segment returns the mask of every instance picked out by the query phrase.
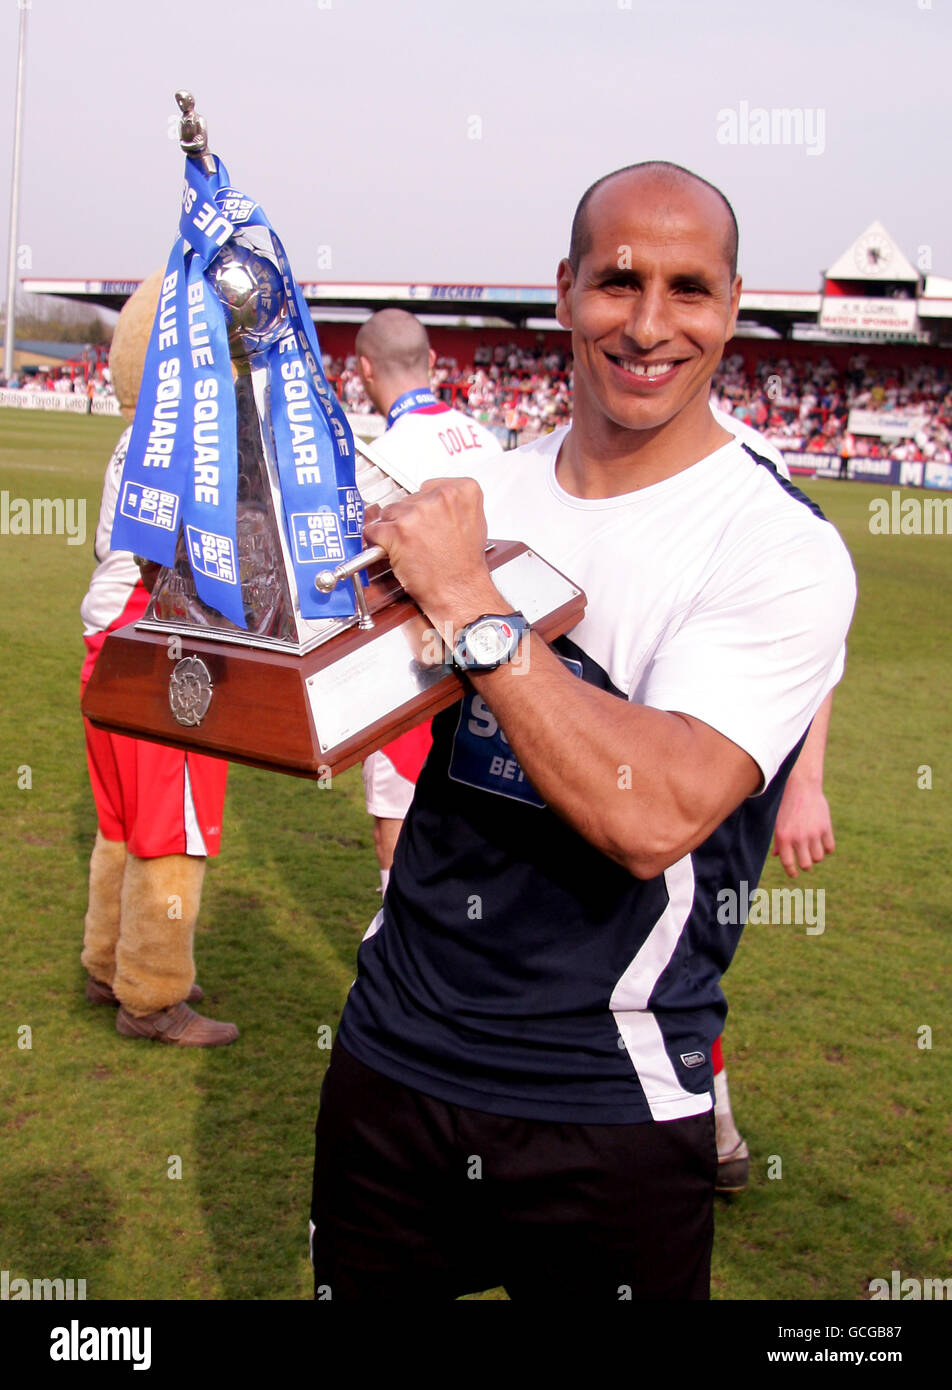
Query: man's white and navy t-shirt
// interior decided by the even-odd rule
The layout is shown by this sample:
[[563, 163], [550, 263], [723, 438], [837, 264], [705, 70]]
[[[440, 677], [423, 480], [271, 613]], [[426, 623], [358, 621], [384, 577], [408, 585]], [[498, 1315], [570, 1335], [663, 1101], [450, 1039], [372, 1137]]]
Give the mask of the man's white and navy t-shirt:
[[842, 674], [844, 643], [856, 591], [851, 561], [837, 533], [802, 494], [735, 440], [671, 479], [623, 496], [592, 500], [573, 497], [560, 488], [554, 469], [564, 429], [507, 456], [507, 466], [482, 478], [490, 536], [522, 539], [584, 589], [588, 606], [581, 622], [553, 646], [579, 677], [626, 700], [697, 717], [746, 750], [762, 770], [763, 784], [699, 847], [651, 881], [640, 881], [595, 849], [543, 804], [525, 780], [488, 706], [473, 692], [434, 720], [434, 743], [401, 835], [385, 904], [360, 948], [358, 973], [341, 1020], [339, 1042], [365, 1065], [434, 1097], [487, 1112], [542, 1120], [620, 1123], [681, 1118], [711, 1108], [711, 1048], [722, 1029], [727, 1006], [718, 983], [735, 950], [741, 927], [718, 920], [718, 891], [758, 883], [783, 787], [817, 707]]
[[761, 457], [773, 463], [782, 477], [789, 479], [790, 475], [788, 467], [780, 450], [768, 440], [762, 433], [738, 418], [712, 405], [711, 412], [719, 424], [735, 436], [741, 443], [746, 445]]

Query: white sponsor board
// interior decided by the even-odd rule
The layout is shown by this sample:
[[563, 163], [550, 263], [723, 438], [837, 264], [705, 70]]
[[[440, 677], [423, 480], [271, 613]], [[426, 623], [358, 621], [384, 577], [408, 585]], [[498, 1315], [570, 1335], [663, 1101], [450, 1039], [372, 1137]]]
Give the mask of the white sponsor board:
[[65, 411], [75, 413], [89, 413], [89, 402], [87, 396], [46, 391], [30, 391], [17, 389], [4, 388], [0, 390], [0, 406], [14, 407], [38, 410]]
[[926, 427], [927, 419], [924, 413], [908, 410], [879, 410], [864, 408], [854, 408], [849, 411], [848, 428], [851, 433], [874, 436], [885, 439], [894, 439], [911, 437]]
[[[94, 397], [91, 401], [84, 395], [5, 388], [0, 388], [0, 407], [11, 407], [36, 410], [49, 410], [88, 414], [118, 416], [121, 412], [118, 400], [113, 396]], [[377, 437], [384, 432], [385, 422], [378, 414], [349, 414], [348, 419], [355, 434], [367, 438]]]
[[904, 334], [917, 332], [917, 308], [915, 299], [861, 298], [826, 296], [823, 301], [820, 316], [821, 329], [865, 333], [889, 333]]

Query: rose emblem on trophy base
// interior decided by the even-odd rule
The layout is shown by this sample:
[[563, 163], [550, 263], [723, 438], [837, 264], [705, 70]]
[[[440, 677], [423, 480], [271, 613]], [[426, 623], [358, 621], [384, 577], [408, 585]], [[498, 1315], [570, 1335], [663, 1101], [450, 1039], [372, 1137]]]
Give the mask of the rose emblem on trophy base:
[[177, 663], [171, 675], [169, 685], [169, 700], [173, 715], [180, 724], [187, 726], [198, 726], [207, 712], [211, 701], [213, 690], [210, 673], [204, 662], [196, 656], [184, 658]]

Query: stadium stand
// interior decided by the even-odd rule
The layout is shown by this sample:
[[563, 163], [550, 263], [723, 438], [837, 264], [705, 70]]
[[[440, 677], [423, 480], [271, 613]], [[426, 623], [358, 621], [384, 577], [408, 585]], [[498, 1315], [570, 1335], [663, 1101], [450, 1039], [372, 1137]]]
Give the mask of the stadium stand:
[[[912, 344], [848, 344], [736, 339], [729, 346], [713, 384], [713, 403], [764, 433], [785, 454], [793, 472], [811, 473], [820, 465], [837, 474], [851, 460], [932, 466], [932, 485], [952, 487], [952, 376], [946, 351]], [[438, 398], [479, 420], [510, 448], [570, 421], [572, 406], [572, 365], [568, 335], [517, 330], [490, 332], [436, 326], [429, 331], [437, 357], [431, 385]], [[26, 391], [82, 395], [106, 405], [112, 393], [108, 369], [93, 349], [58, 366], [25, 366], [9, 384]], [[354, 325], [319, 324], [326, 373], [350, 415], [366, 417], [375, 413], [359, 378], [353, 347]], [[907, 469], [903, 481], [916, 482], [916, 475]], [[864, 476], [860, 466], [848, 476]], [[887, 477], [883, 468], [872, 476]]]
[[[714, 404], [758, 429], [786, 453], [803, 454], [805, 467], [814, 455], [952, 464], [952, 374], [941, 353], [929, 354], [927, 349], [893, 345], [889, 348], [828, 345], [805, 352], [806, 344], [736, 341], [731, 345], [714, 379]], [[571, 354], [560, 344], [485, 343], [473, 334], [469, 357], [460, 363], [458, 342], [446, 352], [439, 327], [430, 336], [438, 355], [432, 386], [438, 396], [495, 430], [506, 429], [511, 411], [515, 413], [520, 442], [569, 421], [572, 403]], [[355, 357], [325, 355], [325, 368], [350, 413], [372, 413], [359, 380]], [[884, 432], [876, 433], [878, 420]]]

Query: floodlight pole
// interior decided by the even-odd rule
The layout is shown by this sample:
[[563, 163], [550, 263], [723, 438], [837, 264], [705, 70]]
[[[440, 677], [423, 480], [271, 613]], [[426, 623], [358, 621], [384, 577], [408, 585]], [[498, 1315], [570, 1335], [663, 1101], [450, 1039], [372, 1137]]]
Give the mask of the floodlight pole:
[[13, 163], [10, 210], [7, 295], [3, 374], [6, 381], [12, 377], [15, 336], [17, 247], [18, 228], [23, 80], [24, 75], [27, 14], [32, 0], [18, 0], [19, 17], [17, 72], [13, 152]]

